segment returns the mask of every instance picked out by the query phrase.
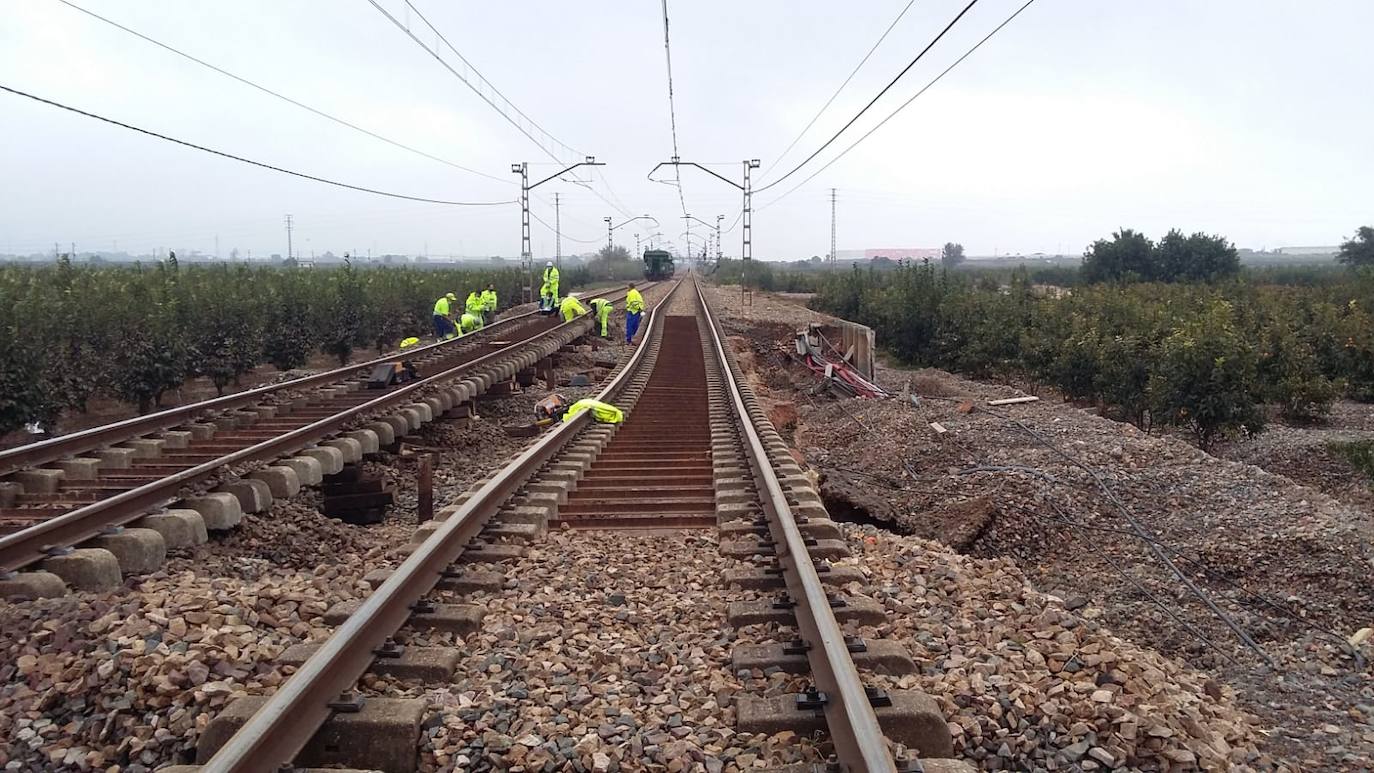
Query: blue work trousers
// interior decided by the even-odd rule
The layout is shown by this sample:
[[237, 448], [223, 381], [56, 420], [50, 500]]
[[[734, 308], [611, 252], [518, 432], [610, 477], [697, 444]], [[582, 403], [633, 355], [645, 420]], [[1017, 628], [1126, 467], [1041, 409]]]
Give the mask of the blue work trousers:
[[434, 314], [433, 319], [434, 331], [436, 339], [442, 339], [453, 330], [453, 324], [450, 320], [443, 316], [438, 314]]
[[643, 312], [636, 312], [634, 313], [627, 313], [626, 318], [626, 342], [631, 343], [642, 319]]

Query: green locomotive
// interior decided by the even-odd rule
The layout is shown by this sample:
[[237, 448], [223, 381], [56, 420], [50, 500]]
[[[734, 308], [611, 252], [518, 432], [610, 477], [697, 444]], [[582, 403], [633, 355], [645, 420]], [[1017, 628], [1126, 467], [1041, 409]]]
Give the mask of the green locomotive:
[[663, 280], [671, 278], [675, 271], [673, 256], [668, 252], [663, 250], [646, 250], [643, 255], [644, 267], [644, 277], [649, 280]]

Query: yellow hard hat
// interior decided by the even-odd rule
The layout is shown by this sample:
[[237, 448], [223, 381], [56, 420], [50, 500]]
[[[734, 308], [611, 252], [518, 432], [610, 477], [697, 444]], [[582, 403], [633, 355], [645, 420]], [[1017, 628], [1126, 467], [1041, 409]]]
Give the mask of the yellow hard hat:
[[456, 300], [457, 298], [456, 294], [452, 292], [446, 293], [446, 297], [451, 300]]

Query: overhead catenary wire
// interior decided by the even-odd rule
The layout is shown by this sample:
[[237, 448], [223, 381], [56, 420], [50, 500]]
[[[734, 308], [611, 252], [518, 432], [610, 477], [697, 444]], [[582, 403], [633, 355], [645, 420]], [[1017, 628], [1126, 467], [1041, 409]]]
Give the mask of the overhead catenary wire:
[[508, 185], [515, 185], [512, 180], [483, 172], [457, 163], [382, 135], [314, 107], [178, 49], [67, 0], [56, 0], [70, 8], [208, 69], [337, 124], [417, 155], [460, 170]]
[[[568, 241], [585, 244], [595, 244], [600, 243], [600, 239], [581, 239], [571, 236], [566, 233], [561, 233], [561, 238]], [[555, 228], [540, 217], [531, 209], [530, 214], [531, 218], [538, 222], [551, 232], [555, 231]]]
[[[466, 86], [551, 159], [560, 164], [566, 164], [569, 158], [562, 158], [543, 142], [538, 139], [518, 121], [442, 57], [438, 51], [427, 44], [376, 0], [367, 0], [373, 7], [451, 74]], [[404, 0], [406, 6], [420, 18], [442, 43], [516, 113], [555, 144], [561, 146], [570, 156], [579, 158], [584, 155], [552, 135], [517, 107], [497, 89], [493, 83], [480, 73], [436, 27], [408, 0]], [[627, 214], [593, 187], [587, 186], [592, 193], [614, 208]]]
[[976, 5], [979, 0], [971, 0], [968, 4], [880, 91], [846, 123], [817, 149], [781, 177], [761, 187], [755, 189], [753, 193], [759, 193], [774, 187], [790, 177], [815, 158], [836, 140], [856, 122], [903, 77]]
[[[671, 46], [669, 22], [668, 4], [667, 0], [662, 0], [662, 11], [665, 52], [668, 99], [669, 104], [671, 135], [674, 161], [680, 159], [675, 110], [675, 95], [672, 68]], [[681, 210], [685, 217], [688, 213], [685, 204], [685, 197], [682, 187], [679, 164], [674, 163], [675, 182]]]
[[760, 176], [765, 178], [779, 162], [780, 163], [825, 112], [875, 52], [914, 4], [916, 0], [909, 0], [906, 4], [856, 66], [805, 126], [788, 145], [763, 172]]
[[99, 115], [0, 84], [1, 90], [77, 114], [172, 143], [261, 168], [333, 186], [370, 194], [405, 200], [454, 206], [496, 206], [518, 203], [514, 200], [478, 202], [469, 202], [439, 199], [402, 194], [351, 184], [296, 171], [254, 160], [162, 134]]
[[[463, 83], [528, 139], [543, 151], [556, 162], [565, 163], [567, 159], [561, 158], [498, 105], [434, 50], [376, 0], [367, 0], [373, 7], [446, 69]], [[455, 47], [410, 3], [406, 2], [407, 7], [411, 9], [450, 50], [454, 52], [463, 63], [519, 114], [542, 132], [551, 140], [572, 154], [577, 153], [571, 147], [561, 142], [537, 125], [507, 99], [459, 53]]]
[[1007, 26], [1036, 1], [1028, 0], [1001, 23], [899, 106], [886, 117], [838, 154], [797, 184], [776, 198], [757, 208], [764, 209], [773, 205], [795, 192], [844, 157], [856, 147], [926, 92], [994, 36]]

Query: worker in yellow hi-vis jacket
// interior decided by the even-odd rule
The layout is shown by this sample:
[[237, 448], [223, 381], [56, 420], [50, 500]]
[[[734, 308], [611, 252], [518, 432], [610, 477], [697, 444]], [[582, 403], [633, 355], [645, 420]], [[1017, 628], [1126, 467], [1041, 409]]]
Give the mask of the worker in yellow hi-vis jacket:
[[609, 301], [603, 298], [594, 298], [589, 303], [597, 321], [599, 329], [599, 335], [604, 338], [609, 338], [609, 321], [613, 306]]
[[559, 310], [565, 322], [569, 322], [580, 316], [585, 315], [588, 311], [578, 300], [577, 293], [569, 293], [564, 299], [560, 305]]

